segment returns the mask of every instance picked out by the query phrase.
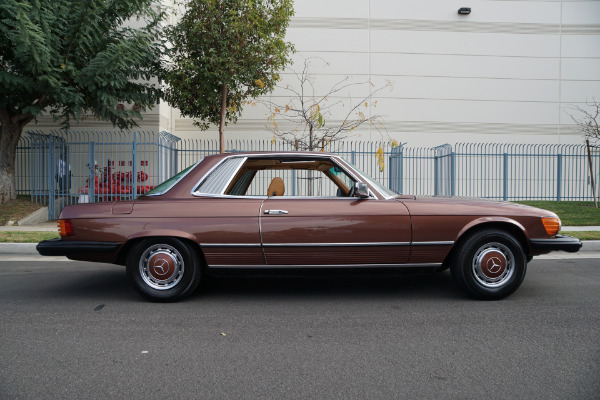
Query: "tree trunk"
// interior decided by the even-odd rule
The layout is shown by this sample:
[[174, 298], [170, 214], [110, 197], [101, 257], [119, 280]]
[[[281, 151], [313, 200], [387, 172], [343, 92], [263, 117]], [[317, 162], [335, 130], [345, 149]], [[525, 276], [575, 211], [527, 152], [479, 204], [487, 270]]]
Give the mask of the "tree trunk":
[[0, 113], [0, 201], [0, 205], [16, 198], [15, 161], [16, 157], [16, 148], [23, 130], [24, 124], [14, 123], [3, 109]]
[[227, 84], [223, 84], [222, 88], [221, 111], [221, 115], [219, 129], [219, 143], [220, 153], [224, 153], [225, 145], [224, 133], [225, 127], [225, 120], [227, 108]]

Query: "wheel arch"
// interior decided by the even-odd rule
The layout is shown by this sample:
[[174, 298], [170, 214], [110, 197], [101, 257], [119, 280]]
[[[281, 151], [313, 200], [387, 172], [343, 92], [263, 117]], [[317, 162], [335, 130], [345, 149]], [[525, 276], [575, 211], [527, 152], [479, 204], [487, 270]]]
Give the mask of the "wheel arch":
[[189, 238], [188, 235], [166, 235], [155, 235], [139, 236], [129, 239], [120, 249], [117, 258], [116, 264], [122, 265], [126, 265], [127, 256], [133, 247], [140, 242], [146, 239], [150, 239], [171, 238], [177, 239], [181, 241], [195, 250], [200, 257], [202, 269], [206, 269], [206, 260], [203, 252], [199, 244], [195, 241]]
[[466, 226], [459, 232], [452, 248], [444, 260], [444, 264], [453, 259], [454, 254], [460, 247], [462, 243], [477, 232], [489, 229], [494, 229], [506, 232], [512, 235], [520, 243], [527, 258], [529, 259], [530, 250], [528, 244], [529, 242], [525, 232], [525, 228], [516, 221], [506, 218], [490, 220], [486, 218], [487, 219], [482, 219], [476, 220]]

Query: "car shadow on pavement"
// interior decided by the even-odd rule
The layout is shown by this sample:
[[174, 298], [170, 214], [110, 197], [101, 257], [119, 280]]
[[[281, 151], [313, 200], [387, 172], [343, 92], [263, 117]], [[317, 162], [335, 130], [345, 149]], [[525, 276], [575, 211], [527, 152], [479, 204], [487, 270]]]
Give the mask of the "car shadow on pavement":
[[427, 298], [438, 299], [455, 299], [464, 297], [454, 286], [449, 272], [431, 273], [412, 273], [367, 275], [363, 274], [350, 276], [341, 271], [335, 274], [320, 274], [308, 276], [270, 277], [261, 276], [243, 277], [207, 277], [191, 298], [200, 301], [204, 298], [216, 299], [221, 298], [235, 298], [261, 299], [276, 298], [280, 300], [287, 298], [297, 300], [303, 298], [313, 300], [317, 298], [361, 299], [388, 298], [423, 299]]
[[[310, 300], [321, 299], [352, 299], [356, 300], [377, 298], [382, 299], [390, 298], [397, 299], [458, 299], [465, 298], [455, 287], [448, 271], [436, 273], [396, 273], [354, 274], [347, 271], [330, 272], [303, 275], [281, 276], [258, 275], [250, 276], [204, 276], [200, 286], [192, 295], [188, 301], [197, 301], [227, 299], [235, 298], [239, 300], [277, 299], [279, 301], [288, 299], [296, 301], [302, 299]], [[106, 265], [99, 269], [62, 273], [59, 279], [46, 279], [36, 291], [38, 296], [69, 299], [107, 299], [127, 301], [143, 301], [131, 285], [122, 266]]]
[[123, 267], [109, 265], [105, 268], [81, 273], [62, 274], [60, 281], [48, 281], [44, 286], [43, 291], [39, 295], [47, 295], [55, 298], [80, 299], [91, 299], [134, 300], [140, 299], [130, 284]]

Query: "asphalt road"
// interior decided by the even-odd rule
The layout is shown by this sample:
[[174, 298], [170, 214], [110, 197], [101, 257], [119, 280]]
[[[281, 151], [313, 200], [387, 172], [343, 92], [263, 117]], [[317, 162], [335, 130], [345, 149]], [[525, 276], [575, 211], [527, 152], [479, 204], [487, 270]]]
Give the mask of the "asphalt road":
[[449, 273], [392, 277], [273, 279], [213, 279], [186, 301], [173, 304], [155, 304], [142, 301], [130, 287], [122, 267], [76, 262], [0, 261], [0, 399], [161, 399], [600, 399], [600, 258], [568, 260], [533, 260], [522, 288], [508, 299], [495, 302], [466, 300], [453, 286]]

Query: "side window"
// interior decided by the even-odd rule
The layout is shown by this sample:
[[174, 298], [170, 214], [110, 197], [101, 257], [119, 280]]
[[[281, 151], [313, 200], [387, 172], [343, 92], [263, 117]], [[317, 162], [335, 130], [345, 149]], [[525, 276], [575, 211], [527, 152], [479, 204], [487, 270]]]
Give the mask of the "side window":
[[254, 195], [263, 196], [272, 194], [268, 193], [271, 182], [277, 177], [282, 179], [284, 188], [283, 192], [283, 196], [300, 196], [304, 197], [308, 196], [321, 197], [340, 197], [348, 194], [347, 190], [341, 190], [339, 185], [341, 181], [342, 187], [348, 188], [352, 187], [351, 179], [343, 172], [334, 175], [325, 173], [317, 170], [291, 169], [284, 170], [278, 169], [265, 169], [257, 171], [255, 176], [248, 188], [247, 195]]
[[216, 195], [223, 194], [234, 174], [246, 160], [246, 157], [234, 157], [225, 160], [220, 164], [198, 185], [194, 192], [200, 194], [214, 194]]

